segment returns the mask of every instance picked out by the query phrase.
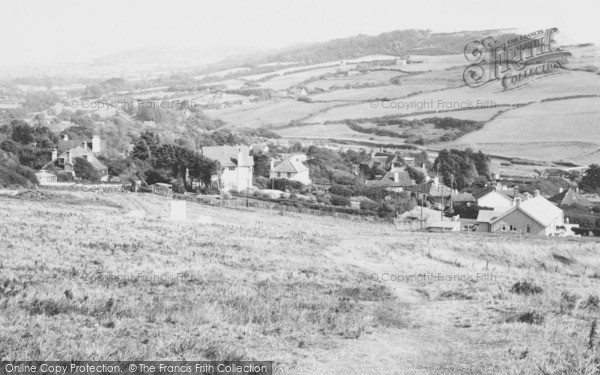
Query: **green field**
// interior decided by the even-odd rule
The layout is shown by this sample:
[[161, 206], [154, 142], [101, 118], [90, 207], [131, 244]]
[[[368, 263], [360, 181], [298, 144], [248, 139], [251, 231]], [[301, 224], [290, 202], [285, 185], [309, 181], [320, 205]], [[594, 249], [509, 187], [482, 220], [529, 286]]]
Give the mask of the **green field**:
[[[246, 359], [275, 361], [275, 374], [509, 374], [589, 374], [598, 355], [585, 348], [591, 340], [597, 351], [597, 337], [589, 335], [592, 321], [599, 318], [600, 259], [598, 242], [467, 235], [433, 234], [399, 231], [396, 226], [265, 210], [228, 209], [188, 203], [188, 223], [167, 221], [168, 202], [159, 196], [131, 194], [98, 195], [91, 193], [39, 193], [17, 198], [0, 197], [0, 233], [3, 239], [0, 280], [0, 360], [15, 360], [68, 358], [74, 360], [184, 360], [235, 360]], [[576, 372], [579, 365], [589, 372]]]

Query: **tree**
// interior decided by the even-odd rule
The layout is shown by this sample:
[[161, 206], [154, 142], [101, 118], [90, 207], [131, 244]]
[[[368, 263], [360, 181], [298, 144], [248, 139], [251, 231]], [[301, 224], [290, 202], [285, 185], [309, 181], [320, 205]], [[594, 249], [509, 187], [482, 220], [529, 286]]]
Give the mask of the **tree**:
[[88, 181], [97, 182], [100, 180], [100, 173], [93, 167], [94, 166], [82, 157], [75, 158], [74, 169], [75, 175], [78, 177]]
[[581, 181], [581, 186], [582, 188], [596, 191], [600, 191], [600, 165], [596, 164], [591, 164], [587, 170]]
[[22, 144], [28, 144], [34, 141], [33, 132], [33, 128], [24, 121], [22, 120], [11, 120], [12, 132], [12, 138], [13, 140]]
[[408, 173], [411, 179], [414, 180], [416, 184], [420, 184], [424, 182], [425, 181], [425, 177], [424, 173], [420, 170], [416, 168], [408, 166], [405, 169]]

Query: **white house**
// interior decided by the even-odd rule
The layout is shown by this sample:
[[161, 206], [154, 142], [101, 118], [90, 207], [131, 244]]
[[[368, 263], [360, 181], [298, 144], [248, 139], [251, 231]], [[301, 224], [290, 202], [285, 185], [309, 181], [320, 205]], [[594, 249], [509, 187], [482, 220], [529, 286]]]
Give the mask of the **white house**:
[[311, 184], [309, 173], [309, 168], [302, 163], [298, 157], [289, 157], [277, 163], [272, 159], [271, 162], [270, 174], [270, 178], [283, 178], [291, 180], [298, 181], [306, 185]]
[[202, 154], [209, 158], [220, 162], [222, 169], [220, 175], [215, 177], [219, 184], [220, 188], [227, 190], [235, 189], [240, 190], [253, 187], [252, 180], [254, 164], [254, 158], [249, 153], [249, 148], [246, 146], [211, 146], [202, 148]]
[[513, 205], [513, 198], [525, 198], [525, 196], [519, 193], [518, 188], [508, 188], [504, 186], [491, 186], [483, 189], [473, 194], [477, 201], [477, 205], [481, 207], [486, 207], [496, 209], [500, 209], [510, 207]]
[[557, 207], [551, 202], [540, 195], [536, 189], [534, 196], [516, 197], [513, 199], [511, 205], [507, 207], [499, 207], [492, 210], [480, 210], [477, 219], [479, 232], [508, 233], [515, 233], [537, 235], [557, 235], [561, 234], [572, 235], [572, 233], [566, 233], [565, 223], [563, 210]]

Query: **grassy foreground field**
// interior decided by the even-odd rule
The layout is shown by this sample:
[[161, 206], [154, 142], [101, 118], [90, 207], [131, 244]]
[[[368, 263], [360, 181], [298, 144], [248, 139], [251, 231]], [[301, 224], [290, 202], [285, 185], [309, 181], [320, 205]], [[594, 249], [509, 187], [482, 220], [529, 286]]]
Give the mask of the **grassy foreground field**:
[[393, 225], [254, 209], [231, 209], [188, 203], [188, 221], [181, 223], [167, 220], [169, 202], [154, 195], [39, 192], [12, 198], [0, 196], [0, 360], [57, 359], [139, 360], [148, 359], [254, 359], [275, 361], [276, 374], [594, 374], [598, 365], [598, 337], [591, 325], [600, 315], [600, 247], [596, 241], [434, 234], [400, 231]]

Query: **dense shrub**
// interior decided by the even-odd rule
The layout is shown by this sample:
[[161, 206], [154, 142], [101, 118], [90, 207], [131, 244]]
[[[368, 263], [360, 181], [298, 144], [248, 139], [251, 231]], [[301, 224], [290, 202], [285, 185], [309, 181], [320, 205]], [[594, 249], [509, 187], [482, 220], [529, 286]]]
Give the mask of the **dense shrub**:
[[330, 201], [332, 205], [337, 206], [351, 206], [351, 202], [347, 197], [336, 195], [332, 195]]
[[353, 190], [345, 186], [339, 185], [334, 185], [329, 188], [329, 193], [344, 197], [351, 197], [353, 194]]
[[517, 294], [524, 295], [529, 295], [538, 294], [543, 292], [543, 288], [532, 283], [533, 282], [525, 281], [521, 281], [516, 283], [511, 287], [510, 292]]

